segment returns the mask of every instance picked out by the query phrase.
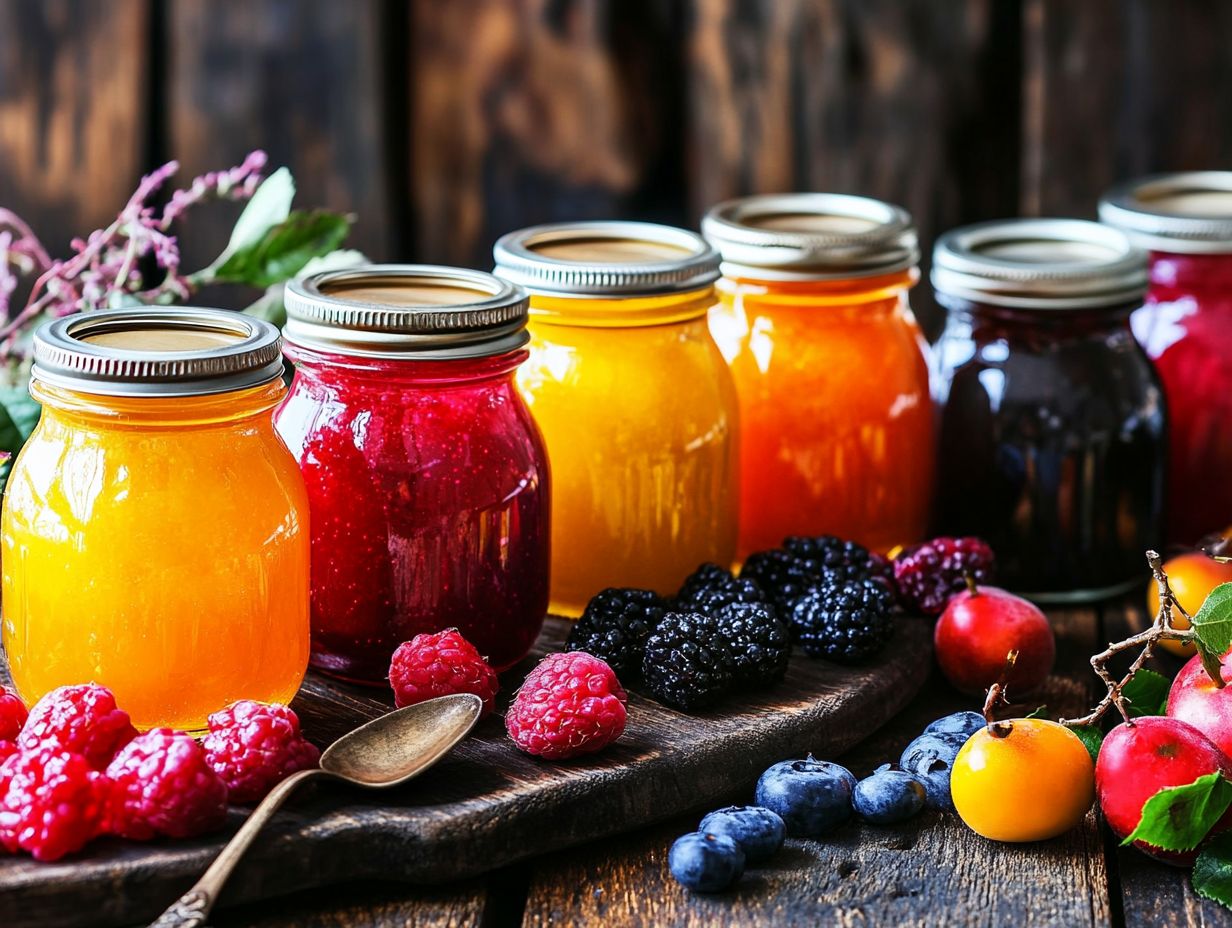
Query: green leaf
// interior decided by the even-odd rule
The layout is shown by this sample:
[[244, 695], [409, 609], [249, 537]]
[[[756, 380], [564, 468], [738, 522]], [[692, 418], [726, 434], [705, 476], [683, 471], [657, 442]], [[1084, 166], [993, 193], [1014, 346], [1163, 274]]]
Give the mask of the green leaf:
[[1232, 784], [1218, 771], [1198, 778], [1191, 784], [1161, 790], [1145, 802], [1139, 824], [1122, 843], [1129, 844], [1139, 840], [1156, 847], [1170, 851], [1187, 851], [1196, 847], [1232, 804]]
[[256, 189], [234, 226], [228, 245], [210, 267], [215, 269], [219, 268], [234, 254], [244, 249], [252, 248], [275, 226], [283, 222], [288, 218], [295, 192], [295, 185], [292, 175], [286, 167], [282, 167], [265, 179]]
[[294, 212], [283, 222], [271, 228], [255, 243], [237, 251], [214, 271], [214, 280], [236, 282], [265, 288], [296, 276], [313, 258], [332, 253], [349, 233], [350, 219], [322, 209], [308, 212]]
[[24, 386], [17, 387], [0, 387], [0, 451], [10, 452], [11, 456], [0, 462], [0, 490], [6, 484], [14, 458], [30, 435], [38, 421], [41, 411], [40, 405], [32, 399]]
[[1140, 668], [1121, 691], [1130, 704], [1130, 713], [1131, 717], [1157, 716], [1166, 714], [1167, 699], [1171, 684], [1170, 680], [1162, 674], [1146, 668]]
[[1048, 708], [1046, 705], [1042, 705], [1025, 716], [1026, 719], [1033, 719], [1037, 718], [1048, 719], [1049, 717], [1048, 712]]
[[1224, 833], [1214, 838], [1206, 845], [1198, 856], [1194, 866], [1191, 879], [1194, 890], [1201, 896], [1223, 904], [1225, 907], [1232, 908], [1232, 833]]
[[1086, 748], [1091, 757], [1093, 762], [1097, 762], [1104, 735], [1099, 728], [1089, 725], [1073, 726], [1069, 729], [1076, 735]]
[[1232, 647], [1232, 583], [1223, 583], [1213, 589], [1193, 618], [1192, 625], [1200, 643], [1214, 653], [1222, 655]]

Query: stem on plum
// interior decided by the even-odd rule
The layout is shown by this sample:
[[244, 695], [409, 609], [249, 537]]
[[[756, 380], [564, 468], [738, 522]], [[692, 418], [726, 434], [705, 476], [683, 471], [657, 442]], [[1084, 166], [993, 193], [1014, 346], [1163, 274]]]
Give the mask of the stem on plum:
[[[983, 715], [991, 735], [998, 738], [1005, 738], [1012, 732], [1013, 726], [1009, 721], [998, 722], [995, 718], [995, 711], [998, 705], [1009, 705], [1006, 693], [1007, 682], [1019, 655], [1019, 651], [1015, 649], [1007, 653], [1005, 665], [998, 679], [988, 690], [986, 699], [983, 709]], [[973, 587], [973, 580], [968, 573], [968, 581]]]

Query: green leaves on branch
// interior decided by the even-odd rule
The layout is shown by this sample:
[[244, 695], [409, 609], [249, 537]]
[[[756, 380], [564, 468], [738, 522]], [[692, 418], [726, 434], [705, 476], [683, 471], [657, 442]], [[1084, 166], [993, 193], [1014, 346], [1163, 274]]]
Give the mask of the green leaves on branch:
[[1164, 789], [1152, 796], [1144, 805], [1140, 822], [1134, 830], [1122, 843], [1129, 844], [1138, 841], [1169, 851], [1190, 851], [1199, 844], [1232, 804], [1232, 784], [1219, 771], [1200, 777], [1189, 785]]
[[1139, 668], [1120, 692], [1129, 703], [1130, 717], [1157, 716], [1165, 715], [1168, 695], [1172, 681], [1163, 675], [1147, 668]]
[[1070, 727], [1070, 731], [1081, 741], [1091, 757], [1093, 763], [1097, 762], [1104, 735], [1100, 728], [1094, 725], [1076, 725]]
[[1201, 896], [1220, 903], [1232, 909], [1232, 833], [1225, 833], [1212, 839], [1199, 855], [1194, 866], [1191, 879], [1194, 890]]
[[267, 230], [258, 240], [235, 251], [220, 265], [213, 269], [212, 280], [267, 287], [294, 277], [314, 258], [333, 252], [346, 239], [351, 223], [347, 217], [322, 210], [293, 212], [283, 221]]
[[1223, 583], [1213, 590], [1193, 617], [1192, 626], [1196, 636], [1195, 642], [1205, 670], [1218, 685], [1223, 685], [1220, 667], [1221, 656], [1232, 647], [1232, 583]]

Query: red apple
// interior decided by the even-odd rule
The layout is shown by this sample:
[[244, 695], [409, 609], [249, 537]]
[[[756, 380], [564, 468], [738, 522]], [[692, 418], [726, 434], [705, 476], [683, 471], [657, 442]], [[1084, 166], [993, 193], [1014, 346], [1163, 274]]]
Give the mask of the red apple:
[[997, 681], [1004, 670], [1008, 653], [1017, 650], [1018, 657], [1006, 683], [1012, 697], [1027, 693], [1040, 685], [1051, 672], [1055, 658], [1055, 638], [1047, 617], [1032, 603], [998, 588], [986, 586], [959, 593], [950, 599], [935, 628], [935, 650], [941, 670], [953, 686], [964, 693], [980, 693]]
[[[1213, 742], [1228, 756], [1232, 758], [1232, 683], [1220, 689], [1206, 672], [1199, 657], [1195, 655], [1184, 666], [1174, 679], [1169, 692], [1166, 715], [1192, 725]], [[1232, 655], [1225, 655], [1221, 663], [1224, 681], [1232, 681]]]
[[[1214, 743], [1194, 727], [1182, 721], [1166, 717], [1140, 717], [1131, 725], [1123, 723], [1112, 730], [1103, 741], [1095, 769], [1097, 794], [1104, 817], [1117, 837], [1124, 838], [1138, 826], [1144, 803], [1162, 789], [1190, 784], [1202, 776], [1219, 771], [1232, 780], [1232, 763]], [[1136, 840], [1134, 846], [1151, 856], [1170, 863], [1189, 865], [1197, 857], [1197, 851], [1171, 853]], [[1232, 821], [1231, 810], [1211, 831], [1224, 830]]]

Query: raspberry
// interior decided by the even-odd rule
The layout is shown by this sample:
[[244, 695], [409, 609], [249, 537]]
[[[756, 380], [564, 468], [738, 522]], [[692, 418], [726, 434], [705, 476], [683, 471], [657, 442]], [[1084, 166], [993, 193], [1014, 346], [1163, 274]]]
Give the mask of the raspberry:
[[591, 599], [582, 615], [572, 627], [565, 645], [566, 651], [583, 651], [604, 660], [621, 679], [632, 680], [640, 674], [646, 638], [661, 619], [666, 606], [661, 597], [649, 590], [608, 588]]
[[16, 742], [8, 740], [0, 740], [0, 765], [11, 756], [18, 753], [19, 749]]
[[966, 588], [966, 575], [971, 575], [978, 584], [987, 584], [993, 580], [995, 569], [995, 556], [989, 545], [980, 539], [972, 537], [955, 538], [940, 537], [900, 553], [893, 563], [895, 579], [900, 593], [909, 607], [926, 615], [940, 615], [952, 595]]
[[686, 579], [675, 599], [675, 607], [678, 612], [701, 613], [705, 614], [713, 612], [731, 603], [755, 603], [768, 601], [768, 597], [758, 584], [749, 578], [736, 578], [728, 571], [714, 564], [708, 563], [703, 565]]
[[782, 679], [785, 674], [790, 654], [791, 640], [789, 630], [777, 617], [773, 606], [765, 603], [732, 603], [721, 608], [715, 614], [720, 633], [731, 653], [733, 673], [736, 683], [755, 688], [768, 686]]
[[210, 765], [227, 786], [232, 803], [250, 803], [259, 800], [275, 785], [291, 773], [317, 765], [320, 751], [300, 735], [298, 716], [286, 706], [277, 704], [268, 705], [249, 700], [240, 700], [208, 717], [209, 732], [202, 741]]
[[661, 702], [687, 711], [711, 705], [728, 693], [733, 684], [733, 657], [716, 618], [698, 613], [668, 613], [648, 639], [643, 665], [643, 676], [647, 691]]
[[97, 771], [105, 768], [117, 751], [136, 736], [136, 730], [130, 722], [128, 714], [117, 707], [113, 694], [105, 687], [95, 684], [61, 686], [46, 694], [32, 708], [19, 740], [19, 746], [25, 750], [32, 750], [47, 745], [54, 745], [65, 751], [81, 754]]
[[879, 652], [892, 635], [894, 597], [878, 580], [866, 579], [850, 582], [836, 579], [827, 581], [797, 601], [791, 616], [793, 630], [803, 650], [810, 656], [826, 658], [839, 663], [857, 663]]
[[104, 824], [110, 784], [107, 778], [93, 768], [85, 757], [48, 745], [37, 749], [19, 751], [0, 765], [0, 844], [10, 851], [25, 850], [39, 860], [52, 861], [79, 850], [100, 833]]
[[609, 665], [595, 656], [579, 651], [549, 654], [530, 672], [514, 697], [506, 716], [506, 728], [514, 743], [525, 752], [551, 760], [560, 760], [596, 752], [617, 739], [625, 728], [627, 694]]
[[482, 698], [484, 715], [492, 710], [499, 683], [496, 673], [473, 646], [454, 628], [434, 634], [421, 634], [399, 646], [393, 655], [388, 673], [397, 706], [403, 707], [441, 696], [459, 693], [472, 693]]
[[135, 840], [145, 840], [157, 835], [181, 838], [193, 836], [218, 828], [226, 821], [228, 787], [210, 765], [204, 749], [188, 734], [159, 727], [140, 735], [121, 749], [106, 769], [106, 775], [112, 781], [109, 828], [112, 833]]
[[17, 739], [28, 716], [28, 712], [24, 704], [17, 695], [7, 688], [0, 686], [0, 740], [13, 740]]

